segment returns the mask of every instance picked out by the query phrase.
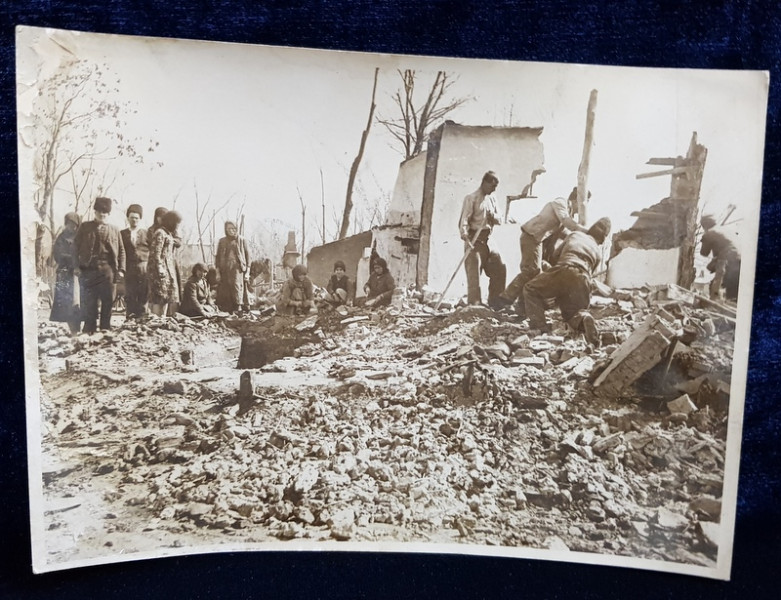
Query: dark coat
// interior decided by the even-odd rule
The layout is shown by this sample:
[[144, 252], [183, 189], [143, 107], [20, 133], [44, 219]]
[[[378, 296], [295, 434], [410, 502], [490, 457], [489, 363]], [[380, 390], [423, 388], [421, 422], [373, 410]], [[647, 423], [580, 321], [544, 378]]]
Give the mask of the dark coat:
[[53, 245], [52, 257], [56, 264], [56, 280], [50, 320], [61, 322], [79, 321], [79, 310], [78, 301], [74, 306], [74, 291], [77, 284], [74, 279], [73, 261], [75, 232], [65, 229], [57, 237]]
[[389, 304], [391, 300], [395, 287], [395, 283], [394, 279], [387, 270], [383, 274], [379, 275], [372, 273], [367, 282], [368, 289], [367, 298], [369, 300], [375, 299], [377, 305]]
[[[94, 221], [88, 221], [81, 224], [75, 236], [74, 243], [75, 250], [74, 255], [74, 268], [84, 269], [88, 267], [94, 257], [94, 250], [96, 246], [98, 222]], [[107, 243], [109, 250], [108, 261], [115, 275], [119, 271], [126, 271], [126, 258], [125, 251], [118, 228], [107, 223], [108, 236]]]
[[137, 228], [136, 243], [134, 246], [131, 241], [130, 228], [125, 228], [120, 233], [126, 256], [126, 264], [128, 269], [139, 267], [145, 271], [149, 255], [149, 238], [147, 230], [142, 228]]
[[183, 298], [179, 310], [182, 314], [192, 317], [204, 317], [211, 316], [205, 307], [212, 306], [211, 296], [209, 286], [205, 279], [202, 278], [197, 280], [193, 277], [190, 277], [185, 284]]

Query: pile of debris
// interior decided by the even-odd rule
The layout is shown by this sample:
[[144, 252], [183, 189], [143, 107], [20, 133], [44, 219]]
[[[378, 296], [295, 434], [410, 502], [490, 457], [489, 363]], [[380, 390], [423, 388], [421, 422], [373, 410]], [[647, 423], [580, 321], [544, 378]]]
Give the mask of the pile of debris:
[[[40, 328], [44, 455], [56, 458], [57, 467], [44, 471], [45, 496], [81, 495], [104, 479], [114, 489], [103, 510], [121, 520], [105, 518], [95, 540], [110, 540], [120, 522], [139, 518], [160, 546], [195, 537], [209, 543], [275, 539], [420, 541], [535, 547], [615, 554], [713, 566], [717, 552], [735, 314], [674, 285], [628, 292], [601, 287], [591, 306], [602, 332], [602, 343], [596, 348], [558, 322], [551, 335], [535, 335], [511, 316], [475, 306], [437, 311], [417, 298], [398, 293], [392, 306], [378, 311], [342, 309], [302, 320], [273, 317], [212, 323], [166, 318], [131, 324], [98, 336], [71, 339], [49, 324]], [[49, 528], [70, 529], [66, 512], [49, 514]], [[89, 553], [79, 545], [57, 554], [61, 561]]]

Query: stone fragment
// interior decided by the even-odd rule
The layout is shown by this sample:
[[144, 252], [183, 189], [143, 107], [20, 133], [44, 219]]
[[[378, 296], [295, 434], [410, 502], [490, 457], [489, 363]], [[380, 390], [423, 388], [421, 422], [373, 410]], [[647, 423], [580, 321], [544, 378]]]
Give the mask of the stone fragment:
[[186, 383], [182, 380], [178, 380], [176, 381], [170, 381], [164, 382], [163, 387], [163, 392], [167, 394], [172, 394], [185, 395], [187, 390]]
[[596, 500], [592, 500], [588, 505], [585, 510], [586, 516], [591, 520], [597, 522], [602, 522], [605, 518], [605, 512], [600, 502]]
[[294, 329], [301, 332], [306, 331], [310, 331], [314, 329], [317, 325], [318, 316], [314, 315], [307, 318], [296, 325]]
[[355, 523], [355, 514], [352, 508], [346, 508], [332, 513], [327, 522], [330, 532], [331, 537], [340, 540], [348, 540], [353, 536]]
[[593, 358], [587, 356], [579, 360], [577, 364], [572, 368], [572, 373], [580, 377], [588, 377], [588, 376], [594, 368], [595, 362]]
[[528, 347], [530, 339], [528, 335], [523, 334], [513, 339], [509, 343], [510, 347], [514, 349]]
[[505, 360], [511, 353], [510, 347], [506, 343], [502, 342], [497, 342], [482, 349], [489, 355], [500, 359], [501, 360]]
[[672, 414], [678, 413], [687, 415], [698, 410], [697, 407], [691, 399], [688, 394], [684, 394], [673, 401], [667, 402], [667, 408]]
[[566, 371], [570, 371], [581, 362], [582, 358], [574, 356], [557, 365], [558, 367]]
[[536, 353], [538, 352], [547, 351], [551, 350], [555, 348], [555, 344], [548, 340], [544, 339], [536, 338], [538, 339], [531, 340], [528, 345], [529, 349]]
[[540, 356], [535, 356], [531, 357], [517, 358], [513, 357], [511, 360], [511, 364], [514, 366], [530, 366], [538, 368], [543, 368], [545, 365], [545, 358]]
[[702, 375], [696, 378], [684, 381], [675, 384], [675, 389], [691, 396], [695, 394], [699, 391], [700, 387], [707, 378], [707, 375]]
[[591, 447], [595, 453], [602, 454], [617, 447], [622, 442], [622, 432], [617, 432], [595, 441]]
[[716, 523], [705, 521], [699, 521], [698, 527], [704, 541], [712, 548], [718, 548], [720, 540], [720, 526]]
[[722, 505], [721, 501], [712, 497], [703, 495], [695, 498], [690, 502], [689, 506], [690, 510], [698, 513], [701, 519], [706, 518], [711, 521], [720, 521]]
[[679, 301], [692, 306], [694, 305], [696, 298], [695, 293], [675, 284], [669, 284], [664, 288], [658, 291], [656, 297], [657, 301]]
[[193, 518], [198, 519], [212, 512], [214, 507], [210, 504], [197, 502], [190, 502], [182, 511], [182, 513]]
[[569, 551], [570, 549], [564, 540], [557, 536], [550, 536], [543, 541], [543, 546], [548, 549], [554, 551]]
[[689, 521], [685, 516], [663, 507], [661, 507], [656, 510], [657, 524], [660, 528], [668, 530], [682, 530], [689, 526]]
[[675, 332], [657, 315], [650, 315], [611, 356], [609, 365], [600, 374], [592, 384], [602, 393], [610, 395], [617, 395], [655, 365], [659, 363], [675, 336]]

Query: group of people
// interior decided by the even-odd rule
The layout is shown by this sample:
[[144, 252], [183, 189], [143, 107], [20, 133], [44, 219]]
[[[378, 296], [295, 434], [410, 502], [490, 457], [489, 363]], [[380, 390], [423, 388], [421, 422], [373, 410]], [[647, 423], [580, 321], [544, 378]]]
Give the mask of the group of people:
[[[610, 234], [611, 220], [605, 216], [587, 228], [575, 220], [577, 209], [577, 188], [573, 189], [567, 200], [558, 198], [545, 204], [540, 212], [521, 226], [520, 241], [521, 258], [520, 273], [505, 287], [506, 270], [498, 253], [490, 251], [488, 241], [494, 226], [501, 222], [493, 194], [499, 183], [497, 175], [491, 170], [484, 175], [479, 188], [464, 198], [459, 223], [459, 233], [464, 242], [468, 304], [482, 304], [479, 278], [481, 269], [489, 278], [487, 305], [499, 311], [513, 304], [520, 319], [528, 318], [530, 329], [548, 332], [551, 328], [545, 317], [545, 310], [552, 301], [557, 305], [565, 322], [576, 332], [581, 332], [590, 343], [599, 345], [600, 335], [593, 317], [588, 311], [593, 277], [601, 261], [601, 247]], [[722, 287], [728, 300], [736, 300], [740, 270], [740, 254], [732, 237], [711, 215], [705, 215], [701, 221], [704, 231], [701, 242], [701, 255], [714, 255], [707, 268], [715, 275], [710, 285], [711, 299], [720, 299]]]
[[[74, 211], [65, 215], [63, 228], [54, 243], [52, 256], [57, 268], [51, 320], [67, 322], [73, 334], [80, 330], [86, 333], [109, 329], [116, 282], [125, 282], [126, 319], [137, 318], [149, 312], [158, 315], [180, 312], [191, 317], [207, 317], [219, 310], [232, 313], [247, 308], [251, 261], [248, 246], [234, 222], [225, 222], [225, 237], [219, 240], [213, 270], [200, 262], [193, 266], [190, 277], [183, 283], [178, 253], [181, 243], [178, 231], [182, 216], [161, 206], [155, 210], [153, 225], [148, 230], [139, 226], [144, 212], [139, 204], [131, 204], [126, 211], [128, 227], [120, 231], [106, 222], [114, 201], [102, 196], [94, 201], [94, 219], [83, 223]], [[496, 173], [487, 171], [478, 189], [464, 198], [459, 221], [459, 232], [464, 244], [468, 304], [481, 304], [480, 270], [489, 277], [487, 305], [499, 311], [513, 304], [521, 319], [528, 318], [531, 330], [550, 331], [544, 310], [552, 302], [558, 306], [565, 322], [576, 332], [582, 332], [590, 343], [599, 345], [599, 332], [588, 309], [593, 276], [601, 261], [601, 248], [611, 231], [611, 220], [604, 216], [588, 228], [576, 221], [577, 197], [575, 188], [567, 200], [558, 198], [545, 204], [539, 213], [521, 225], [520, 242], [521, 258], [520, 273], [506, 286], [506, 268], [499, 254], [487, 245], [493, 228], [501, 222], [494, 193], [499, 183]], [[723, 287], [727, 299], [736, 301], [741, 257], [732, 238], [709, 214], [700, 220], [705, 232], [702, 238], [701, 255], [714, 257], [707, 268], [715, 274], [710, 286], [711, 299], [719, 299]], [[276, 308], [281, 314], [306, 315], [315, 307], [314, 286], [304, 265], [297, 265], [283, 286]], [[367, 307], [389, 304], [396, 285], [384, 259], [373, 255], [365, 290]], [[337, 260], [323, 300], [330, 305], [352, 305], [355, 299], [355, 283], [347, 276], [345, 262]], [[212, 295], [210, 281], [217, 284], [216, 307]]]
[[[561, 311], [564, 320], [575, 332], [582, 332], [590, 343], [599, 344], [599, 334], [592, 316], [588, 311], [592, 278], [601, 260], [600, 247], [610, 233], [611, 223], [608, 218], [601, 218], [588, 229], [574, 221], [577, 194], [570, 194], [569, 201], [559, 198], [547, 203], [538, 214], [522, 225], [520, 238], [521, 260], [520, 273], [505, 287], [506, 270], [498, 253], [490, 251], [488, 241], [494, 226], [501, 222], [493, 193], [500, 182], [493, 170], [484, 174], [479, 189], [464, 198], [459, 223], [460, 236], [464, 241], [468, 304], [481, 304], [478, 261], [480, 269], [489, 277], [488, 307], [500, 310], [515, 303], [518, 315], [523, 319], [529, 317], [529, 328], [545, 332], [551, 331], [545, 316], [545, 309], [550, 301], [554, 301]], [[563, 239], [548, 260], [543, 261], [543, 250], [546, 242], [553, 237]]]
[[[303, 265], [296, 265], [292, 270], [292, 275], [284, 284], [276, 307], [277, 313], [291, 315], [308, 315], [316, 305], [313, 284], [307, 274], [307, 268]], [[366, 298], [363, 306], [370, 307], [381, 306], [390, 304], [395, 286], [395, 281], [388, 269], [387, 263], [383, 258], [376, 256], [370, 262], [370, 275], [363, 289]], [[347, 274], [345, 262], [337, 259], [334, 264], [334, 270], [326, 286], [323, 302], [329, 306], [353, 305], [356, 293], [356, 284]]]
[[201, 262], [193, 266], [189, 278], [184, 281], [179, 255], [182, 242], [178, 232], [182, 219], [178, 212], [161, 207], [155, 210], [153, 224], [147, 229], [140, 227], [144, 211], [139, 204], [131, 204], [126, 211], [128, 227], [121, 230], [107, 222], [114, 203], [109, 197], [97, 197], [93, 205], [94, 219], [82, 223], [78, 214], [72, 211], [65, 215], [63, 229], [54, 242], [52, 256], [56, 269], [56, 279], [50, 320], [68, 323], [71, 333], [94, 333], [97, 329], [110, 330], [116, 284], [124, 284], [125, 318], [130, 319], [143, 317], [147, 312], [157, 315], [181, 313], [191, 317], [207, 317], [218, 311], [234, 312], [247, 307], [248, 286], [250, 275], [250, 257], [247, 244], [232, 221], [225, 224], [225, 236], [218, 243], [213, 274], [217, 283], [216, 306], [207, 276], [210, 270]]

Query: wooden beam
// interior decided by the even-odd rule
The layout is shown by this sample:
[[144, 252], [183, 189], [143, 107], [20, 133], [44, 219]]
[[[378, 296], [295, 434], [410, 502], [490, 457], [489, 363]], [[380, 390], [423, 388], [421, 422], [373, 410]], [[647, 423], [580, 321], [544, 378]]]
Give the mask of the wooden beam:
[[636, 179], [642, 179], [654, 177], [658, 176], [671, 175], [686, 173], [690, 172], [695, 168], [692, 166], [680, 166], [660, 171], [645, 173], [640, 174], [636, 175]]
[[591, 149], [593, 145], [593, 134], [598, 91], [595, 89], [591, 91], [587, 108], [587, 113], [585, 137], [582, 157], [577, 176], [578, 190], [578, 222], [582, 225], [587, 224], [587, 217], [586, 204], [588, 200], [588, 177]]
[[675, 158], [650, 158], [646, 164], [653, 165], [660, 165], [675, 166], [679, 159]]

